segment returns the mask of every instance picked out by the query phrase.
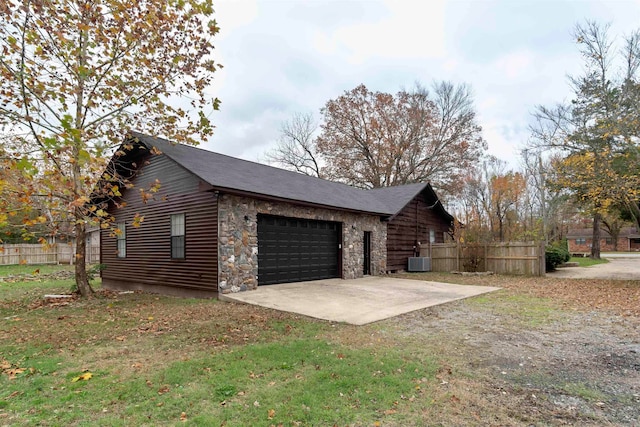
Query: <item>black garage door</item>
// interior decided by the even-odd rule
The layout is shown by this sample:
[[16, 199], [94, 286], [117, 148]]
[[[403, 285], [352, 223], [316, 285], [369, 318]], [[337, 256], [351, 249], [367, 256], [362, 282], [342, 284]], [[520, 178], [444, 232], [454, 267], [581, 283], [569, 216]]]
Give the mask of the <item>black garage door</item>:
[[340, 277], [339, 264], [340, 223], [262, 215], [258, 215], [258, 281], [259, 285], [323, 279]]

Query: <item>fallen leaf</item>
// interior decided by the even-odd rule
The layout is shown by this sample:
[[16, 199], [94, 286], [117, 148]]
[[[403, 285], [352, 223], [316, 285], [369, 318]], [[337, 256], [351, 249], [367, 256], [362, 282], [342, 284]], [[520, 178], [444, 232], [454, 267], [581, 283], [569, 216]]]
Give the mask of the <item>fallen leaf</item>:
[[268, 419], [273, 419], [274, 416], [275, 418], [275, 410], [273, 409], [269, 409], [268, 412]]
[[394, 409], [389, 409], [385, 411], [384, 410], [384, 415], [391, 415], [396, 413], [398, 411]]
[[72, 378], [72, 382], [77, 382], [81, 380], [86, 381], [87, 381], [92, 378], [93, 374], [90, 372], [85, 372], [85, 373], [77, 377]]
[[180, 416], [180, 421], [185, 422], [187, 421], [187, 416], [185, 412], [182, 412]]

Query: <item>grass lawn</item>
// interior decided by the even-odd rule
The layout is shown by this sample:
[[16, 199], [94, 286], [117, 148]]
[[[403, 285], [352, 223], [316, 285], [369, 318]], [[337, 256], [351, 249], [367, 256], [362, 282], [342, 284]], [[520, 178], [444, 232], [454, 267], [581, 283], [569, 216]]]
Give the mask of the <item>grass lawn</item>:
[[[529, 425], [541, 416], [539, 407], [529, 420], [514, 412], [514, 402], [502, 402], [505, 377], [499, 377], [499, 387], [488, 381], [487, 370], [467, 356], [482, 357], [483, 353], [465, 348], [468, 338], [478, 334], [470, 329], [482, 325], [486, 318], [502, 331], [531, 331], [561, 322], [579, 306], [562, 303], [564, 297], [542, 294], [555, 288], [543, 279], [493, 278], [494, 283], [507, 289], [456, 303], [440, 311], [420, 310], [426, 320], [414, 321], [411, 315], [363, 326], [330, 323], [259, 307], [198, 299], [182, 299], [148, 294], [100, 292], [91, 300], [43, 301], [44, 294], [69, 292], [71, 280], [45, 280], [33, 282], [0, 282], [0, 425], [101, 425], [118, 426], [141, 425], [308, 426]], [[440, 275], [413, 276], [440, 281], [478, 282], [493, 279]], [[586, 397], [588, 388], [581, 382], [564, 382], [561, 392]], [[438, 317], [457, 307], [468, 314], [448, 327]], [[547, 422], [553, 425], [559, 415], [555, 410], [548, 410]], [[433, 325], [445, 325], [441, 331], [433, 330]], [[609, 301], [616, 299], [608, 288]], [[606, 398], [590, 391], [594, 398]]]
[[604, 258], [598, 259], [594, 259], [587, 257], [571, 257], [570, 262], [576, 262], [578, 263], [580, 267], [588, 267], [594, 265], [607, 263], [609, 262], [608, 260]]
[[402, 425], [412, 424], [420, 407], [429, 404], [428, 383], [433, 383], [437, 365], [435, 358], [417, 356], [378, 340], [374, 328], [359, 330], [354, 339], [344, 339], [342, 333], [355, 327], [318, 321], [276, 311], [209, 300], [183, 299], [137, 293], [125, 294], [102, 293], [92, 300], [44, 303], [41, 295], [68, 292], [71, 280], [45, 281], [0, 284], [0, 424], [43, 425], [167, 425], [176, 424], [244, 426], [253, 425], [373, 425], [380, 422]]
[[73, 271], [74, 267], [73, 265], [63, 265], [47, 264], [45, 265], [0, 265], [0, 277], [5, 277], [11, 275], [19, 275], [26, 274], [30, 275], [35, 274], [45, 274], [57, 272], [62, 270], [66, 270]]

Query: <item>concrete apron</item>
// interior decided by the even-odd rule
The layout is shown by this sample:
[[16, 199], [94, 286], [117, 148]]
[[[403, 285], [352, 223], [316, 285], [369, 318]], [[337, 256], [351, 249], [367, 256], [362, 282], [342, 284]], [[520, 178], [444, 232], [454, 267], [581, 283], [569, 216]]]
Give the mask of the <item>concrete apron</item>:
[[362, 325], [400, 315], [409, 312], [494, 291], [500, 289], [496, 287], [461, 285], [384, 277], [369, 277], [352, 280], [333, 279], [260, 286], [255, 290], [229, 294], [219, 294], [219, 299], [223, 301], [246, 303], [299, 314], [321, 319], [358, 325]]

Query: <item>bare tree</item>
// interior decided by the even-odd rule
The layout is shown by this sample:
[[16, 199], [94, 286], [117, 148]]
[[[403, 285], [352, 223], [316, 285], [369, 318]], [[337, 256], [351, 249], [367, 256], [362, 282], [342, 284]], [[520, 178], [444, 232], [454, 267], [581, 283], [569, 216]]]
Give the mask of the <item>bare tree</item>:
[[[569, 193], [565, 190], [552, 185], [555, 178], [553, 164], [559, 158], [552, 156], [546, 159], [540, 150], [533, 148], [526, 148], [521, 151], [522, 169], [527, 181], [527, 189], [530, 198], [527, 217], [529, 230], [539, 230], [533, 233], [534, 237], [552, 241], [562, 239], [564, 231], [565, 213], [567, 208], [572, 209], [572, 203], [569, 199]], [[535, 223], [539, 221], [539, 226]]]
[[319, 155], [316, 150], [315, 135], [319, 128], [311, 113], [298, 113], [293, 116], [291, 120], [282, 124], [280, 131], [281, 135], [276, 148], [266, 153], [266, 160], [270, 163], [276, 164], [286, 169], [293, 170], [303, 174], [322, 178], [321, 164]]

